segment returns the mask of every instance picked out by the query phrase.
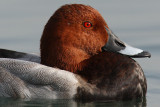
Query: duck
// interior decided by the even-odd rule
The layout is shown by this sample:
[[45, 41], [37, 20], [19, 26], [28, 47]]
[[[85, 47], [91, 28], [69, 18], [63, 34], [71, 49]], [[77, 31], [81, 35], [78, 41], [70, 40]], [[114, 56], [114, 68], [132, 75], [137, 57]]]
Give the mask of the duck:
[[1, 77], [0, 86], [0, 96], [6, 97], [23, 98], [36, 98], [59, 99], [91, 100], [127, 100], [145, 97], [147, 92], [147, 81], [143, 71], [141, 67], [133, 58], [138, 58], [151, 57], [150, 53], [137, 48], [135, 48], [120, 40], [111, 30], [108, 26], [104, 19], [98, 11], [92, 7], [88, 5], [80, 4], [67, 4], [60, 7], [50, 18], [44, 28], [40, 42], [40, 56], [31, 54], [4, 49], [0, 49], [0, 79]]

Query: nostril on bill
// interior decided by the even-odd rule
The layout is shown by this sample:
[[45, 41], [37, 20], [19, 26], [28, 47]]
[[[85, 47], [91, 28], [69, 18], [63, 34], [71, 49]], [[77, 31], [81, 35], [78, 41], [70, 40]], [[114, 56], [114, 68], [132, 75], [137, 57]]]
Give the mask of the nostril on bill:
[[126, 48], [125, 47], [125, 46], [122, 42], [115, 40], [115, 42], [118, 46]]

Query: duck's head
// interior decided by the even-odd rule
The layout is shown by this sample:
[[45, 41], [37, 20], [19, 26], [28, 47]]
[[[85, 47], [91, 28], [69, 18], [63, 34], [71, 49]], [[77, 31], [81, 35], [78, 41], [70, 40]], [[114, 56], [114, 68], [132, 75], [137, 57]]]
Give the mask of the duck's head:
[[72, 4], [70, 5], [65, 5], [58, 9], [49, 20], [44, 29], [43, 34], [41, 40], [41, 44], [40, 48], [41, 52], [41, 63], [50, 66], [72, 71], [76, 69], [75, 66], [84, 60], [89, 58], [99, 53], [104, 52], [112, 51], [113, 52], [126, 55], [132, 57], [150, 57], [150, 54], [140, 49], [134, 48], [121, 41], [121, 40], [112, 33], [105, 21], [98, 11], [93, 8], [92, 7], [80, 4]]

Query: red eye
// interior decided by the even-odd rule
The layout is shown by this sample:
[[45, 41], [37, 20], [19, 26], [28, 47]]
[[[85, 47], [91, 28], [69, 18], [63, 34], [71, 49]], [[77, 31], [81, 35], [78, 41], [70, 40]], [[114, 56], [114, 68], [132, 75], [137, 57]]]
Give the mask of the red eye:
[[87, 21], [83, 23], [83, 26], [87, 28], [92, 27], [92, 23], [91, 23], [88, 21]]

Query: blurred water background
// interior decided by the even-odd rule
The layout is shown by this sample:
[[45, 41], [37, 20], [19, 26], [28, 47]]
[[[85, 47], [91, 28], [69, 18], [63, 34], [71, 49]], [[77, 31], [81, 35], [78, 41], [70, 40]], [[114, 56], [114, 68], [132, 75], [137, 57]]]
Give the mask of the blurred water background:
[[160, 20], [160, 1], [158, 0], [116, 0], [118, 1], [110, 0], [9, 0], [0, 0], [0, 48], [10, 49], [23, 52], [34, 53], [39, 53], [39, 42], [44, 26], [50, 17], [61, 5], [68, 4], [78, 3], [90, 5], [98, 10], [102, 15], [114, 33], [122, 40], [135, 47], [147, 50], [152, 54], [151, 58], [140, 59], [136, 59], [142, 67], [146, 76], [148, 84], [148, 92], [146, 98], [146, 100], [138, 99], [135, 101], [128, 101], [106, 102], [107, 101], [97, 102], [99, 101], [85, 103], [72, 101], [72, 100], [27, 100], [7, 98], [0, 98], [0, 106], [7, 107], [13, 106], [17, 107], [32, 106], [43, 106], [48, 107], [55, 106], [53, 107], [66, 106], [74, 106], [72, 107], [81, 106], [95, 107], [98, 106], [108, 106], [112, 107], [116, 106], [125, 107], [159, 107], [160, 103], [160, 67]]

